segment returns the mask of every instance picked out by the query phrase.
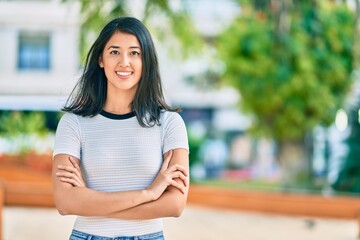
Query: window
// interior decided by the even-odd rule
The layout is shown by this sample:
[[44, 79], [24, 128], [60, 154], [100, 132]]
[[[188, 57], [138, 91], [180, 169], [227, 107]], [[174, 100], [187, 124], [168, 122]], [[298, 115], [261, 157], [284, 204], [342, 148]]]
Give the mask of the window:
[[52, 1], [50, 0], [0, 0], [1, 3], [1, 1], [16, 2], [41, 2]]
[[19, 33], [18, 69], [21, 70], [45, 70], [45, 71], [50, 69], [50, 37], [48, 33]]

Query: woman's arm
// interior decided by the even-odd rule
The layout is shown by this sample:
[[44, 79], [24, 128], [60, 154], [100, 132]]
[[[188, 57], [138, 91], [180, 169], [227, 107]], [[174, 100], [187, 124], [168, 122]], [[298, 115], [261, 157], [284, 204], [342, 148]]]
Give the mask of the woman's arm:
[[[132, 208], [126, 209], [109, 215], [109, 217], [123, 219], [134, 220], [147, 219], [151, 219], [165, 217], [179, 217], [181, 214], [186, 204], [187, 197], [189, 186], [189, 166], [188, 151], [185, 149], [175, 149], [171, 160], [170, 165], [175, 165], [177, 164], [185, 167], [187, 172], [187, 184], [185, 185], [183, 181], [179, 179], [175, 179], [178, 183], [183, 185], [185, 189], [185, 193], [181, 192], [179, 189], [172, 186], [169, 186], [159, 199], [136, 206]], [[167, 154], [163, 155], [166, 159]]]
[[[54, 157], [52, 176], [54, 193], [55, 204], [60, 214], [65, 215], [99, 216], [98, 215], [108, 214], [133, 207], [142, 203], [152, 200], [148, 191], [144, 190], [117, 192], [103, 192], [95, 191], [91, 189], [83, 187], [74, 187], [69, 183], [65, 182], [66, 176], [59, 177], [59, 168], [71, 168], [72, 164], [69, 160], [69, 155], [59, 154]], [[66, 173], [70, 175], [75, 171], [73, 171]]]
[[139, 190], [115, 192], [100, 192], [84, 187], [74, 187], [74, 181], [78, 180], [81, 182], [78, 177], [76, 165], [79, 166], [79, 159], [70, 160], [71, 156], [64, 154], [59, 154], [54, 157], [52, 175], [55, 203], [60, 214], [65, 215], [100, 216], [104, 216], [127, 209], [152, 200], [158, 199], [165, 189], [170, 185], [182, 188], [181, 184], [175, 181], [174, 178], [185, 178], [182, 167], [175, 165], [169, 165], [171, 156], [165, 159], [160, 171], [153, 183], [148, 188], [143, 190]]

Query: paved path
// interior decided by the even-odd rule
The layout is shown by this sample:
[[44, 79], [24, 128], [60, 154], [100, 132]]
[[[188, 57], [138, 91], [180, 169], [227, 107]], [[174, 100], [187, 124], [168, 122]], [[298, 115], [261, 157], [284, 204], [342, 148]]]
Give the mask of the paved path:
[[[238, 212], [210, 209], [189, 205], [185, 210], [180, 218], [169, 218], [164, 220], [165, 230], [164, 229], [167, 240], [221, 240], [225, 239], [238, 240], [358, 240], [357, 236], [358, 226], [356, 220], [322, 219], [318, 219], [302, 217], [292, 217], [243, 212]], [[43, 208], [33, 208], [5, 207], [3, 214], [3, 228], [4, 240], [63, 240], [68, 238], [75, 216], [60, 216], [55, 209]]]

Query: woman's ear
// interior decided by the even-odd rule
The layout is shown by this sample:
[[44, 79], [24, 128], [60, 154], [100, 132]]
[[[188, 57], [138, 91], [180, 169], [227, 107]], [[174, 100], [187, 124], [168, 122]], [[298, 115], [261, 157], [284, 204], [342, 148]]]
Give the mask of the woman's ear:
[[100, 56], [99, 59], [98, 63], [100, 67], [100, 68], [104, 68], [103, 61], [102, 63], [102, 59]]

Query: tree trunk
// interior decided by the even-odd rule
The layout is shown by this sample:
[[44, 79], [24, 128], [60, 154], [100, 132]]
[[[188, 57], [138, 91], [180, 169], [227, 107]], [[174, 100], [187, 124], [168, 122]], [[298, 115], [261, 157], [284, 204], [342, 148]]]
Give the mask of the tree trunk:
[[291, 188], [308, 188], [311, 184], [311, 162], [310, 153], [311, 151], [309, 147], [311, 145], [304, 141], [282, 141], [278, 143], [278, 159], [280, 164], [282, 177], [281, 182], [282, 187], [286, 189]]

